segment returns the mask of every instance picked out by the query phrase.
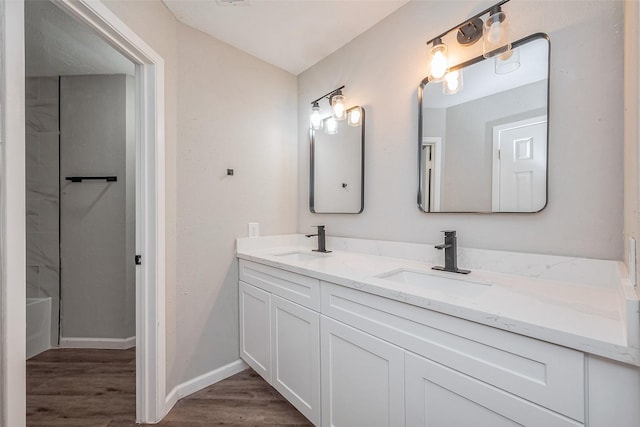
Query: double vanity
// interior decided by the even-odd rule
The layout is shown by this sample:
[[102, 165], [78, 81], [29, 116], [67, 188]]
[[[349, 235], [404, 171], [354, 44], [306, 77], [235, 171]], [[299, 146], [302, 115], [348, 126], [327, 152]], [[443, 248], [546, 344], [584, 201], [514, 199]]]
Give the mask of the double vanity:
[[316, 241], [299, 234], [238, 240], [241, 357], [315, 425], [343, 427], [356, 426], [568, 426], [637, 427], [640, 416], [640, 301], [620, 262], [458, 248], [458, 265], [472, 271], [466, 275], [433, 270], [432, 266], [445, 265], [444, 253], [428, 245], [326, 237], [326, 247], [331, 253], [314, 252]]

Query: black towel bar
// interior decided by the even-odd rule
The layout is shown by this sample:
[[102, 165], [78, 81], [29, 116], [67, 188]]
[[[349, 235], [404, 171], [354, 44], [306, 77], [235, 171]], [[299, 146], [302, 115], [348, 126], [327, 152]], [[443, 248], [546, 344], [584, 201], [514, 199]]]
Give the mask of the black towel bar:
[[71, 177], [66, 177], [65, 179], [70, 181], [73, 182], [81, 182], [84, 180], [105, 180], [108, 182], [116, 182], [117, 180], [117, 176], [103, 176], [95, 177], [77, 176], [73, 176]]

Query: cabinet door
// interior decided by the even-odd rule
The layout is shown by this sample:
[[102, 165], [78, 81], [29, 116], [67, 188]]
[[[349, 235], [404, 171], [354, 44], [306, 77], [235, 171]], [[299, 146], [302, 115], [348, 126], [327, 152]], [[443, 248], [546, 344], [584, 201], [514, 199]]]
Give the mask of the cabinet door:
[[239, 282], [239, 294], [240, 336], [240, 348], [241, 358], [268, 382], [271, 382], [270, 315], [270, 294], [243, 282]]
[[271, 295], [272, 373], [273, 380], [272, 385], [305, 416], [316, 425], [320, 424], [320, 345], [319, 314], [275, 295]]
[[322, 410], [322, 425], [326, 427], [352, 427], [356, 426], [379, 427], [393, 427], [404, 426], [404, 351], [393, 345], [334, 320], [321, 316], [321, 340]]
[[468, 427], [514, 427], [518, 426], [573, 427], [582, 426], [583, 424], [565, 417], [447, 367], [407, 352], [405, 356], [406, 412], [406, 427], [440, 427], [445, 426]]

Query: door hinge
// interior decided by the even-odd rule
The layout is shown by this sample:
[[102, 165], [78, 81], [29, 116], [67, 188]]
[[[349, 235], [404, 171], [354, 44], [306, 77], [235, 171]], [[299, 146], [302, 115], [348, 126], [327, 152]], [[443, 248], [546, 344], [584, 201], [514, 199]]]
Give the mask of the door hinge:
[[142, 256], [140, 255], [135, 255], [135, 265], [141, 265], [141, 260]]

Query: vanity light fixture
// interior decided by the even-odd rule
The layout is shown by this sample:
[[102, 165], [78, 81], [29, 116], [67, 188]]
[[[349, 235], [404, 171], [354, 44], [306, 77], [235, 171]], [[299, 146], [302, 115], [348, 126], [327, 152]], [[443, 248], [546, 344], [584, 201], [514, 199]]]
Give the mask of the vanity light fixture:
[[346, 111], [345, 102], [345, 98], [342, 93], [341, 89], [339, 89], [330, 96], [330, 104], [332, 108], [333, 117], [339, 121], [343, 120], [347, 118]]
[[457, 40], [459, 44], [465, 46], [469, 46], [474, 44], [482, 37], [483, 33], [483, 20], [479, 17], [475, 17], [458, 27], [457, 36]]
[[348, 111], [348, 125], [353, 127], [357, 127], [361, 125], [362, 121], [362, 109], [359, 107], [354, 107]]
[[447, 45], [443, 43], [441, 38], [432, 39], [433, 45], [430, 51], [430, 81], [436, 82], [442, 80], [448, 69], [448, 50]]
[[[507, 53], [512, 49], [509, 38], [509, 27], [506, 14], [502, 10], [502, 6], [510, 0], [502, 0], [472, 17], [428, 41], [426, 45], [432, 45], [430, 50], [429, 82], [437, 82], [445, 80], [449, 65], [448, 60], [448, 46], [443, 42], [443, 38], [453, 31], [457, 32], [457, 41], [460, 46], [471, 46], [482, 38], [483, 42], [483, 56], [486, 58]], [[485, 21], [481, 18], [488, 15]]]
[[322, 128], [323, 122], [320, 111], [319, 102], [315, 100], [312, 104], [310, 119], [311, 128], [314, 130], [318, 130]]
[[[347, 118], [347, 111], [344, 102], [345, 98], [341, 91], [346, 87], [343, 85], [316, 99], [311, 102], [310, 127], [314, 130], [320, 130], [323, 126], [323, 121], [321, 115], [320, 101], [324, 99], [329, 100], [329, 104], [332, 109], [332, 114], [335, 119], [339, 120], [343, 120]], [[337, 132], [337, 122], [335, 132], [329, 134], [333, 134]]]
[[506, 15], [502, 10], [501, 5], [495, 5], [490, 11], [489, 16], [484, 23], [483, 48], [483, 56], [487, 58], [498, 55], [508, 53], [511, 49], [511, 44], [509, 38], [509, 23]]
[[463, 87], [463, 74], [462, 69], [458, 69], [460, 70], [450, 71], [444, 76], [442, 84], [443, 93], [450, 95], [455, 94], [461, 91]]
[[331, 116], [326, 119], [326, 123], [324, 129], [326, 134], [331, 135], [337, 134], [338, 130], [338, 123], [337, 119], [333, 116]]
[[506, 74], [517, 70], [520, 66], [520, 50], [517, 48], [509, 50], [509, 51], [495, 56], [495, 74]]

